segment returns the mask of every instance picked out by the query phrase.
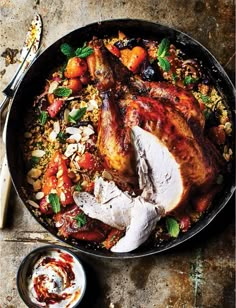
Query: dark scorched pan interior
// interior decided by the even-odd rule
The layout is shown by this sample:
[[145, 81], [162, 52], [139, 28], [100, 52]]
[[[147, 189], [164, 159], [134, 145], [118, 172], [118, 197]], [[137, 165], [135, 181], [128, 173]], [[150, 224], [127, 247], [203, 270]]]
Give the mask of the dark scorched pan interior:
[[[140, 20], [120, 19], [122, 20], [110, 20], [93, 24], [77, 29], [58, 40], [43, 52], [33, 64], [28, 71], [22, 81], [14, 98], [10, 113], [7, 130], [7, 140], [6, 144], [9, 167], [15, 189], [28, 209], [38, 222], [42, 225], [53, 235], [57, 237], [57, 230], [53, 229], [34, 215], [30, 207], [26, 202], [26, 197], [22, 188], [24, 182], [25, 174], [23, 159], [21, 152], [21, 142], [23, 135], [23, 122], [26, 112], [36, 95], [43, 89], [45, 80], [52, 71], [64, 61], [64, 57], [60, 51], [60, 45], [63, 43], [79, 46], [83, 44], [83, 42], [91, 40], [94, 35], [100, 38], [107, 36], [117, 35], [119, 29], [130, 37], [139, 37], [161, 41], [162, 38], [167, 38], [178, 48], [182, 50], [191, 58], [196, 58], [203, 62], [204, 66], [207, 67], [218, 91], [224, 98], [234, 116], [233, 106], [235, 99], [235, 93], [234, 88], [226, 73], [214, 57], [200, 44], [182, 32], [158, 24]], [[143, 246], [130, 253], [116, 254], [109, 251], [95, 250], [83, 242], [77, 243], [76, 240], [68, 239], [63, 241], [86, 253], [97, 256], [119, 258], [130, 258], [154, 254], [174, 247], [192, 237], [208, 225], [217, 214], [222, 210], [234, 193], [235, 188], [234, 173], [231, 178], [229, 177], [223, 191], [215, 199], [212, 206], [192, 228], [185, 233], [181, 233], [179, 237], [157, 247]]]

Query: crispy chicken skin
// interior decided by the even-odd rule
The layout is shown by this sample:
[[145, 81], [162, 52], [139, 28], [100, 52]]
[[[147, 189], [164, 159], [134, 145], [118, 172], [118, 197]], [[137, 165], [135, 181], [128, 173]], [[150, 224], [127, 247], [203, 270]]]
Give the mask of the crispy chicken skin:
[[[108, 167], [124, 175], [133, 175], [137, 173], [134, 149], [131, 137], [131, 127], [138, 126], [157, 137], [174, 157], [179, 166], [182, 178], [183, 188], [183, 197], [179, 204], [184, 204], [189, 197], [189, 193], [199, 191], [202, 199], [204, 194], [208, 194], [212, 187], [219, 172], [222, 161], [217, 151], [211, 143], [204, 135], [204, 130], [205, 120], [199, 104], [192, 94], [186, 90], [165, 82], [148, 82], [135, 78], [129, 78], [130, 83], [124, 84], [128, 77], [126, 70], [122, 68], [122, 63], [117, 64], [111, 60], [111, 55], [102, 43], [98, 39], [89, 43], [94, 49], [95, 68], [92, 72], [94, 80], [102, 98], [102, 103], [99, 126], [98, 127], [98, 139], [97, 146]], [[117, 85], [123, 87], [122, 97], [117, 92]], [[114, 65], [117, 65], [118, 69], [114, 69]]]
[[98, 138], [97, 145], [101, 154], [109, 168], [117, 170], [121, 174], [133, 175], [134, 169], [131, 162], [131, 158], [133, 150], [129, 137], [126, 136], [130, 134], [130, 129], [124, 129], [123, 121], [119, 109], [118, 104], [115, 103], [115, 99], [111, 91], [101, 94], [103, 99], [99, 124], [98, 131]]
[[202, 131], [205, 125], [205, 119], [203, 114], [201, 111], [200, 106], [198, 102], [192, 94], [188, 91], [184, 89], [166, 82], [151, 82], [145, 81], [135, 78], [131, 84], [134, 90], [149, 96], [153, 98], [157, 99], [165, 104], [166, 102], [172, 105], [176, 109], [181, 112], [187, 121], [193, 129]]
[[88, 66], [89, 71], [92, 78], [96, 84], [96, 86], [101, 93], [115, 87], [120, 83], [124, 84], [128, 82], [131, 73], [120, 61], [117, 57], [110, 53], [104, 44], [102, 40], [94, 39], [88, 45], [93, 48], [93, 54], [89, 56], [87, 60]]

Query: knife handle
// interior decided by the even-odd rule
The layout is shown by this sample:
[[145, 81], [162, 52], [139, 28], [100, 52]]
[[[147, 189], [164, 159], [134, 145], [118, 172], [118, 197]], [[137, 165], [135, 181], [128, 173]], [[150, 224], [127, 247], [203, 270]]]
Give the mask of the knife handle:
[[8, 204], [9, 197], [11, 186], [11, 179], [7, 163], [7, 159], [5, 154], [3, 161], [0, 177], [0, 229], [4, 228], [5, 221]]
[[5, 96], [5, 98], [1, 101], [0, 106], [0, 113], [2, 113], [2, 112], [6, 106], [7, 105], [9, 104], [11, 98], [9, 96]]

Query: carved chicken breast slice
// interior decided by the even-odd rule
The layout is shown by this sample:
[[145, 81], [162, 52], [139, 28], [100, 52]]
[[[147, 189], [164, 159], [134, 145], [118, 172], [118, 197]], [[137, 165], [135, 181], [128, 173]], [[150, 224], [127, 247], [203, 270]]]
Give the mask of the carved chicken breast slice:
[[130, 223], [130, 211], [134, 204], [133, 200], [128, 194], [124, 193], [116, 186], [114, 182], [109, 182], [105, 181], [101, 178], [97, 178], [95, 181], [95, 187], [94, 189], [95, 197], [88, 193], [84, 192], [81, 193], [75, 192], [73, 196], [76, 203], [83, 211], [87, 215], [92, 218], [97, 219], [115, 228], [122, 230], [126, 228]]
[[109, 182], [105, 181], [101, 178], [97, 178], [95, 181], [95, 197], [88, 193], [84, 192], [80, 193], [76, 191], [73, 196], [76, 204], [83, 210], [85, 214], [92, 218], [97, 219], [109, 225], [118, 229], [126, 229], [126, 233], [111, 250], [115, 252], [128, 252], [137, 248], [146, 241], [154, 229], [157, 222], [160, 218], [163, 211], [161, 207], [156, 207], [152, 204], [147, 202], [140, 196], [133, 198], [126, 193], [121, 191], [115, 184], [114, 182]]
[[175, 159], [175, 158], [164, 144], [154, 135], [137, 126], [131, 128], [132, 134], [132, 138], [134, 146], [136, 152], [137, 166], [139, 178], [139, 187], [143, 190], [142, 197], [147, 201], [162, 205], [166, 212], [171, 212], [182, 200], [185, 191], [183, 181], [181, 174], [180, 166]]
[[146, 202], [143, 198], [139, 196], [140, 197], [134, 198], [134, 204], [131, 208], [130, 215], [130, 223], [127, 227], [125, 235], [111, 248], [112, 252], [122, 253], [129, 252], [137, 248], [147, 240], [151, 233], [155, 228], [157, 222], [160, 220], [161, 216], [160, 214], [161, 212], [160, 207], [158, 212], [158, 210], [153, 204]]

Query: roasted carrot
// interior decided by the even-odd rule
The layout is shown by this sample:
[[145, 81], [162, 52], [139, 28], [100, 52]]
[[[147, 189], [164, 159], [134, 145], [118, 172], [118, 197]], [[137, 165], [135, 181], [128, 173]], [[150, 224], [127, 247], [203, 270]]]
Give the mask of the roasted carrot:
[[138, 70], [142, 62], [143, 62], [147, 55], [147, 53], [145, 49], [139, 46], [135, 46], [131, 51], [130, 57], [127, 64], [128, 69], [132, 71], [133, 73], [137, 73]]

